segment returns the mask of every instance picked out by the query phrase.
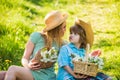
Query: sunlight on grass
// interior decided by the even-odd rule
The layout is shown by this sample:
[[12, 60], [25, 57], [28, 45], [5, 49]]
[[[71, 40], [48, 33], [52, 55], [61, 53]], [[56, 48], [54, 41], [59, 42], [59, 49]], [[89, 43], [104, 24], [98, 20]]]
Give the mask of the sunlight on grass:
[[[120, 79], [120, 74], [119, 76], [120, 68], [119, 70], [120, 62], [119, 52], [120, 46], [120, 4], [119, 0], [67, 0], [19, 0], [1, 0], [0, 5], [0, 32], [0, 43], [1, 41], [0, 48], [1, 46], [0, 53], [0, 63], [4, 62], [2, 63], [4, 64], [0, 64], [0, 70], [4, 70], [8, 68], [4, 67], [3, 69], [3, 67], [5, 63], [4, 61], [8, 59], [10, 61], [12, 56], [14, 60], [11, 62], [11, 66], [13, 64], [17, 65], [21, 65], [20, 62], [21, 56], [22, 56], [25, 44], [28, 39], [30, 34], [34, 31], [36, 31], [40, 32], [44, 27], [44, 18], [46, 14], [52, 10], [58, 10], [68, 12], [67, 27], [66, 33], [63, 39], [67, 40], [68, 42], [69, 31], [69, 27], [73, 25], [74, 23], [75, 18], [77, 17], [87, 22], [91, 23], [94, 33], [95, 36], [94, 41], [93, 48], [92, 46], [91, 51], [95, 49], [101, 49], [102, 53], [101, 57], [103, 57], [105, 61], [105, 65], [103, 70], [102, 71], [114, 77], [114, 80], [116, 80]], [[55, 64], [56, 66], [56, 74], [58, 68], [57, 64]], [[6, 54], [7, 52], [7, 56], [3, 56]], [[15, 62], [18, 61], [18, 63]]]

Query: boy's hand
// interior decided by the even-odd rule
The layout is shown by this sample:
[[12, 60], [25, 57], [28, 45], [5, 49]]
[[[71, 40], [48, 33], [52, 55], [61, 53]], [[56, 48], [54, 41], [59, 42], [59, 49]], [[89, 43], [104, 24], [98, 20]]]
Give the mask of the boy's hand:
[[89, 76], [82, 74], [76, 74], [75, 78], [78, 79], [83, 78], [87, 78]]

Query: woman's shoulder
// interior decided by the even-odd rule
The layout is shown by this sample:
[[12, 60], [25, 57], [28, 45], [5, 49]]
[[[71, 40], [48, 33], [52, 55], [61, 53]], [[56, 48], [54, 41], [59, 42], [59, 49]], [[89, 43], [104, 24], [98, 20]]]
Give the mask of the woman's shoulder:
[[30, 39], [33, 43], [39, 42], [37, 41], [43, 40], [43, 37], [41, 33], [39, 32], [33, 32], [32, 34], [31, 32]]
[[37, 36], [41, 34], [40, 32], [32, 32], [31, 35], [35, 35], [33, 36], [37, 35]]
[[31, 33], [31, 36], [36, 37], [43, 37], [40, 35], [43, 35], [39, 32], [35, 32]]

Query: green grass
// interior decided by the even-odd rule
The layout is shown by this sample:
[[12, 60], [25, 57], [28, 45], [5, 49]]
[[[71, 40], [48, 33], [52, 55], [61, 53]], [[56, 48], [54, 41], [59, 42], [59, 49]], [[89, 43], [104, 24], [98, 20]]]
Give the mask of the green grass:
[[[0, 5], [0, 70], [7, 70], [7, 68], [11, 65], [15, 64], [16, 65], [21, 65], [20, 62], [24, 49], [25, 44], [28, 39], [30, 34], [34, 31], [41, 31], [44, 27], [44, 18], [46, 14], [52, 10], [58, 10], [68, 12], [69, 18], [68, 16], [67, 23], [67, 31], [65, 37], [64, 35], [64, 39], [68, 40], [69, 31], [69, 27], [73, 25], [74, 23], [75, 18], [78, 17], [81, 19], [87, 21], [85, 22], [90, 22], [94, 31], [94, 35], [95, 35], [93, 47], [92, 46], [91, 51], [97, 49], [101, 49], [102, 53], [101, 57], [103, 57], [105, 61], [105, 65], [102, 71], [109, 75], [110, 75], [116, 80], [120, 79], [120, 74], [119, 76], [120, 68], [119, 70], [120, 62], [119, 64], [120, 59], [119, 55], [120, 43], [120, 26], [119, 28], [120, 22], [120, 4], [119, 0], [67, 0], [18, 0], [1, 0]], [[12, 62], [7, 62], [4, 60], [9, 60]]]

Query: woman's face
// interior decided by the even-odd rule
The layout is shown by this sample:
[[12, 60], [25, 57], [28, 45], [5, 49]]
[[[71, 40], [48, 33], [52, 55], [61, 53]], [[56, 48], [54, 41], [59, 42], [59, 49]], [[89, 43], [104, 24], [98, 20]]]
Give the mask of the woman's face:
[[62, 26], [61, 27], [61, 32], [60, 32], [62, 36], [63, 36], [66, 30], [66, 22], [63, 22]]
[[72, 32], [71, 34], [70, 32], [69, 41], [75, 44], [79, 43], [80, 36], [79, 35], [79, 34]]

